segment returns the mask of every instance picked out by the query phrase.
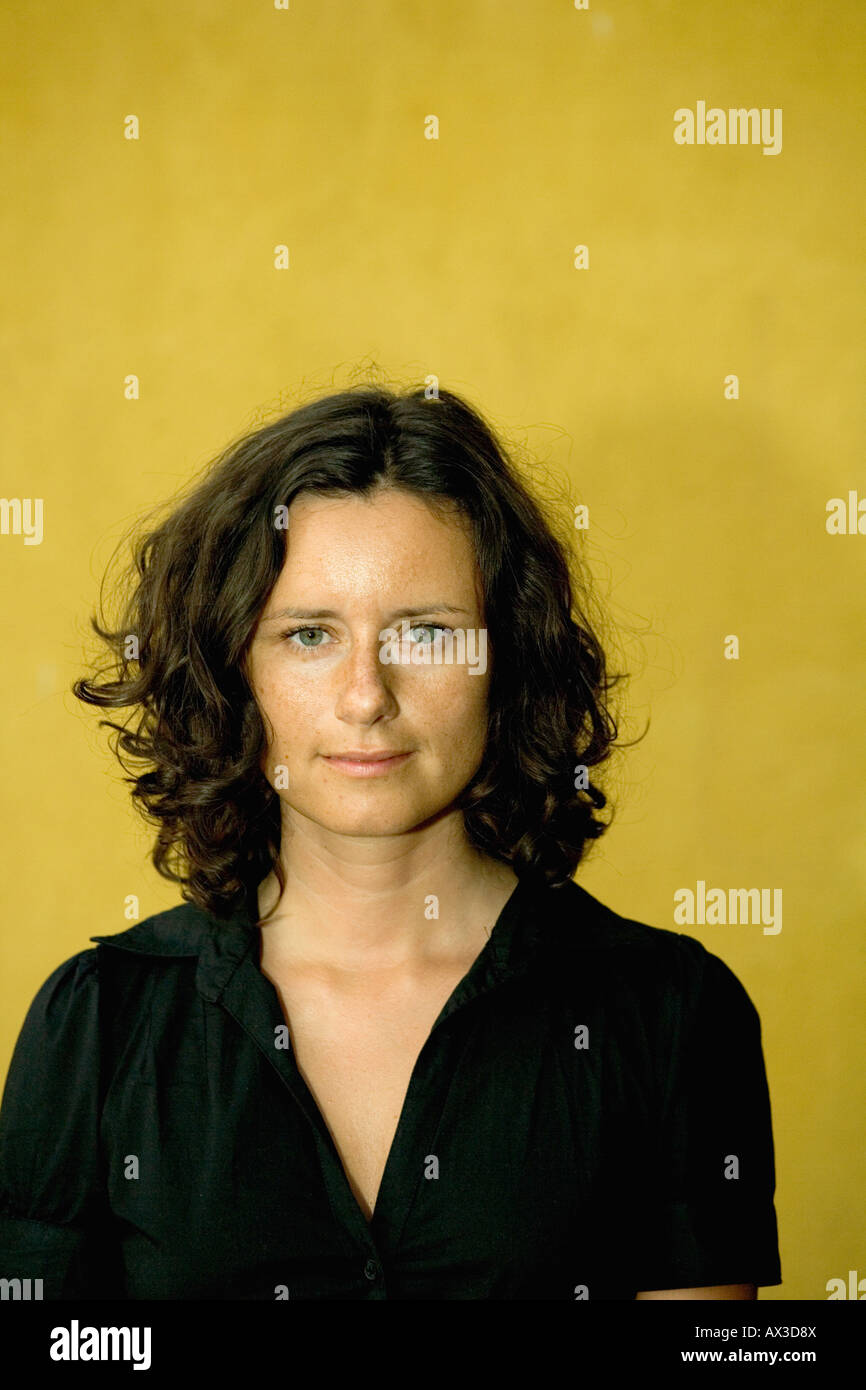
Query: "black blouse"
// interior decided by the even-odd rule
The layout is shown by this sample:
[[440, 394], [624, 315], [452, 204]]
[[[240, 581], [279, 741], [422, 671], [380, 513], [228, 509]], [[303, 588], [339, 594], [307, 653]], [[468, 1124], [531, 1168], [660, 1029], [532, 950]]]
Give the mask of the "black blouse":
[[508, 899], [484, 948], [442, 1008], [414, 1068], [370, 1224], [349, 1186], [330, 1133], [294, 1059], [276, 990], [259, 969], [254, 893], [228, 924], [185, 902], [81, 951], [53, 972], [31, 1006], [16, 1045], [0, 1111], [0, 1279], [43, 1279], [43, 1298], [212, 1299], [632, 1299], [637, 1291], [740, 1283], [779, 1284], [773, 1137], [758, 1015], [737, 976], [694, 938], [619, 917], [574, 882], [553, 889], [523, 878]]

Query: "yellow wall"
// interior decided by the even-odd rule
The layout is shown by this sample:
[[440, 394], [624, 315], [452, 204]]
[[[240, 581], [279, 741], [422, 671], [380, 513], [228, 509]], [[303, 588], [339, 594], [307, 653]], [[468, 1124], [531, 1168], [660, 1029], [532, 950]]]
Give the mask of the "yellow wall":
[[[697, 884], [783, 889], [783, 930], [769, 935], [758, 925], [681, 927], [724, 958], [745, 983], [762, 1017], [775, 1127], [783, 1283], [762, 1298], [825, 1299], [827, 1279], [866, 1269], [862, 1219], [864, 796], [864, 536], [827, 534], [826, 501], [866, 485], [862, 462], [862, 219], [862, 4], [595, 2], [580, 11], [568, 0], [334, 0], [276, 8], [267, 0], [43, 6], [8, 0], [0, 18], [4, 95], [4, 268], [11, 278], [3, 389], [3, 495], [44, 499], [43, 543], [0, 535], [5, 628], [2, 691], [4, 886], [0, 1060], [5, 1071], [27, 1005], [46, 976], [98, 932], [122, 931], [125, 895], [139, 894], [143, 917], [180, 899], [147, 863], [149, 841], [95, 720], [72, 696], [100, 576], [124, 527], [266, 413], [349, 378], [369, 358], [401, 381], [431, 375], [474, 400], [590, 507], [589, 552], [634, 670], [630, 734], [652, 713], [648, 738], [617, 766], [618, 819], [578, 878], [619, 912], [673, 928], [673, 892]], [[696, 105], [782, 109], [782, 147], [675, 144], [674, 111]], [[725, 635], [739, 635], [739, 660], [724, 659]], [[140, 400], [124, 399], [126, 375], [140, 377]], [[274, 246], [289, 246], [289, 269], [274, 268]], [[139, 118], [140, 139], [124, 139], [124, 118]], [[576, 245], [589, 247], [589, 269], [574, 268]], [[739, 378], [739, 399], [725, 399], [726, 376]], [[439, 117], [438, 140], [424, 138], [427, 116]]]

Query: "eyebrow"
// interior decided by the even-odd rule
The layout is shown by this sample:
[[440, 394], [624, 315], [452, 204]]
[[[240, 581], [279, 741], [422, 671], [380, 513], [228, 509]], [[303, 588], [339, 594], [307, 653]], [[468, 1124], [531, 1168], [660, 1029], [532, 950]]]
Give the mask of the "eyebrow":
[[[263, 624], [290, 619], [311, 619], [340, 618], [340, 613], [333, 609], [309, 609], [286, 607], [262, 619]], [[432, 603], [424, 606], [404, 608], [394, 611], [386, 621], [386, 626], [395, 619], [404, 617], [411, 618], [431, 613], [462, 614], [469, 616], [469, 610], [443, 603]]]

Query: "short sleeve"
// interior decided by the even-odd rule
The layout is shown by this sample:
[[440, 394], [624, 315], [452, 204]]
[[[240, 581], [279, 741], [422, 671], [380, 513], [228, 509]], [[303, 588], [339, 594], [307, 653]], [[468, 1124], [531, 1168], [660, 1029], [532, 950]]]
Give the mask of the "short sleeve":
[[776, 1213], [774, 1208], [775, 1170], [770, 1100], [761, 1040], [760, 1018], [743, 985], [725, 964], [694, 939], [679, 936], [693, 982], [665, 1007], [680, 1016], [667, 1031], [676, 1041], [664, 1062], [669, 1074], [659, 1078], [659, 1093], [665, 1097], [652, 1173], [653, 1183], [636, 1288], [642, 1291], [738, 1284], [773, 1285], [781, 1282]]
[[100, 1254], [104, 1215], [99, 1166], [100, 1084], [99, 1000], [97, 950], [85, 950], [56, 969], [40, 989], [30, 1007], [16, 1043], [0, 1107], [0, 1277], [10, 1280], [42, 1279], [41, 1296], [44, 1300], [100, 1296]]

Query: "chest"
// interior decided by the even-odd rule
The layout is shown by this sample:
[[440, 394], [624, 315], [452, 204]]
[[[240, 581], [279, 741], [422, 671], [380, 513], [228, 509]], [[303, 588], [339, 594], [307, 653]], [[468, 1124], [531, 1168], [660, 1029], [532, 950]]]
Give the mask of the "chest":
[[330, 1132], [355, 1199], [368, 1221], [372, 1218], [381, 1181], [401, 1115], [415, 1063], [442, 1008], [469, 965], [438, 972], [431, 978], [402, 988], [345, 990], [283, 972], [272, 976], [289, 1029], [296, 1064]]

